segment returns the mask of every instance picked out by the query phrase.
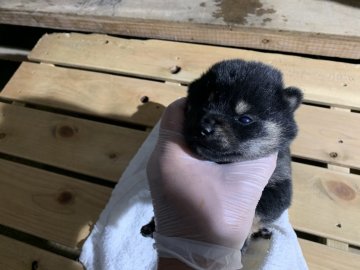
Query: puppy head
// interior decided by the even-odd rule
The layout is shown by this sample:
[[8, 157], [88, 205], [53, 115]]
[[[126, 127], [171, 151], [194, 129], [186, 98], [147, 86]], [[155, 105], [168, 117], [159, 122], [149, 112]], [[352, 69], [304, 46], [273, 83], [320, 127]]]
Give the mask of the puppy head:
[[191, 83], [189, 87], [185, 112], [184, 133], [185, 139], [192, 150], [203, 158], [209, 160], [222, 163], [259, 158], [289, 146], [290, 142], [296, 137], [297, 129], [294, 119], [294, 112], [302, 101], [302, 94], [300, 90], [294, 87], [284, 88], [281, 72], [270, 66], [257, 62], [247, 62], [240, 60], [227, 60], [214, 65], [198, 79]]

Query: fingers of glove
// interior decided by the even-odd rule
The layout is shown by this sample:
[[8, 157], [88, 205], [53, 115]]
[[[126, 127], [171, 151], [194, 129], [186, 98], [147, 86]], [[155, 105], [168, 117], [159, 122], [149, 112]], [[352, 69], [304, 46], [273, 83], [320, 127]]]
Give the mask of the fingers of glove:
[[218, 207], [224, 207], [223, 210], [229, 209], [229, 213], [238, 213], [238, 217], [231, 215], [234, 221], [241, 219], [242, 215], [254, 210], [261, 196], [263, 190], [274, 170], [276, 158], [276, 155], [254, 161], [255, 165], [253, 167], [251, 162], [243, 162], [247, 164], [231, 166], [223, 165], [219, 165], [215, 163], [198, 160], [182, 160], [178, 158], [172, 159], [170, 155], [161, 162], [161, 166], [158, 162], [155, 166], [161, 167], [154, 170], [159, 171], [161, 175], [149, 174], [149, 178], [153, 179], [154, 183], [149, 185], [152, 189], [156, 189], [156, 192], [165, 193], [167, 198], [177, 205], [181, 208], [186, 201], [190, 209], [197, 209], [202, 203], [202, 207], [216, 204], [210, 207], [209, 211]]
[[274, 171], [276, 165], [277, 153], [270, 156], [256, 160], [243, 162], [236, 164], [232, 168], [228, 168], [227, 173], [224, 174], [224, 180], [222, 193], [223, 197], [222, 199], [225, 205], [225, 213], [224, 211], [225, 218], [229, 224], [240, 224], [239, 226], [248, 219], [248, 214], [254, 212], [263, 190]]
[[152, 189], [158, 195], [154, 196], [155, 200], [154, 204], [159, 232], [169, 236], [180, 236], [186, 238], [218, 244], [230, 247], [241, 247], [246, 238], [251, 226], [255, 208], [257, 199], [246, 193], [237, 187], [237, 190], [231, 190], [231, 195], [226, 188], [225, 190], [222, 182], [218, 181], [219, 177], [215, 176], [216, 171], [206, 178], [196, 174], [193, 169], [194, 177], [172, 177], [170, 181], [162, 182]]

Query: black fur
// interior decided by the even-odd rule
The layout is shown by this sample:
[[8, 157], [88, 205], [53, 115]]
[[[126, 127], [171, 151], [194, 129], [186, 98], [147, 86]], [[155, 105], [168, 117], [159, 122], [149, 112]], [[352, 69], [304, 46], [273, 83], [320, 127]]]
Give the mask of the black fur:
[[283, 82], [281, 71], [259, 62], [248, 62], [240, 60], [228, 60], [216, 64], [198, 79], [190, 84], [186, 103], [184, 127], [184, 137], [191, 150], [201, 158], [219, 163], [226, 163], [263, 157], [278, 151], [278, 159], [276, 168], [268, 184], [265, 188], [256, 210], [256, 215], [264, 226], [274, 221], [290, 206], [292, 196], [290, 157], [289, 145], [297, 134], [297, 128], [294, 118], [294, 112], [302, 102], [302, 94], [300, 90], [294, 87], [285, 88]]

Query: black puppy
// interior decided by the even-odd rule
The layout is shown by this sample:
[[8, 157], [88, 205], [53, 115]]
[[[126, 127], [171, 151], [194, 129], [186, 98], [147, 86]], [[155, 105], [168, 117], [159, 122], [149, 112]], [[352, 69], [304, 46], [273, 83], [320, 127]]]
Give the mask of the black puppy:
[[[257, 206], [252, 231], [253, 235], [269, 238], [272, 234], [266, 230], [267, 225], [274, 221], [290, 206], [292, 194], [290, 144], [297, 134], [297, 128], [294, 118], [294, 112], [302, 102], [302, 93], [299, 89], [292, 87], [285, 88], [280, 71], [270, 66], [257, 62], [248, 62], [240, 60], [228, 60], [216, 64], [198, 79], [192, 82], [189, 87], [185, 111], [184, 136], [191, 150], [201, 158], [219, 163], [228, 163], [237, 161], [250, 160], [266, 156], [277, 151], [278, 155], [277, 166], [268, 184], [263, 191], [262, 196]], [[141, 228], [143, 235], [151, 235], [155, 227], [153, 221]]]

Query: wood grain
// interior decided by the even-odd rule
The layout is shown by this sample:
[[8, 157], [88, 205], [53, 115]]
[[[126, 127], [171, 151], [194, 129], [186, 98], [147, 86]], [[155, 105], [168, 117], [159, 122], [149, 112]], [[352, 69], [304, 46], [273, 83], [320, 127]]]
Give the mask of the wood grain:
[[295, 229], [316, 235], [360, 246], [360, 232], [358, 229], [358, 223], [360, 219], [360, 176], [342, 173], [298, 163], [293, 163], [294, 195], [293, 202], [289, 212], [291, 222]]
[[[69, 34], [59, 34], [45, 35], [38, 43], [29, 56], [30, 60], [45, 62], [54, 64], [109, 72], [163, 80], [179, 82], [187, 84], [198, 77], [214, 63], [225, 59], [240, 58], [246, 60], [261, 61], [279, 68], [283, 72], [286, 85], [298, 86], [305, 92], [305, 101], [360, 110], [360, 97], [357, 93], [360, 86], [359, 71], [359, 65], [330, 61], [312, 59], [301, 57], [277, 54], [272, 54], [220, 47], [170, 42], [155, 40], [131, 40], [101, 35]], [[182, 69], [176, 75], [169, 72], [173, 66], [178, 66]]]
[[1, 176], [0, 183], [2, 188], [0, 190], [0, 219], [2, 224], [30, 234], [74, 248], [79, 248], [90, 232], [92, 226], [96, 221], [111, 194], [111, 189], [109, 188], [81, 181], [68, 177], [44, 171], [34, 168], [3, 160], [0, 160], [0, 166]]
[[334, 249], [320, 244], [305, 240], [300, 239], [299, 241], [303, 252], [304, 257], [307, 262], [309, 269], [314, 270], [358, 270], [360, 263], [360, 255], [350, 253]]
[[138, 131], [92, 121], [84, 120], [76, 118], [32, 109], [13, 105], [4, 104], [0, 104], [0, 152], [29, 159], [92, 176], [113, 181], [117, 181], [133, 155], [134, 155], [146, 136], [145, 132]]
[[176, 85], [171, 85], [158, 82], [137, 79], [114, 75], [63, 68], [46, 65], [24, 62], [0, 94], [1, 97], [23, 102], [43, 105], [119, 120], [147, 126], [153, 126], [159, 119], [165, 107], [174, 100], [185, 95], [187, 88]]
[[[78, 262], [74, 261], [52, 253], [6, 237], [0, 235], [0, 269], [13, 270], [45, 269], [60, 270], [81, 270], [83, 269], [82, 265]], [[36, 264], [39, 268], [33, 268], [31, 267]]]
[[318, 1], [306, 0], [294, 2], [284, 2], [280, 0], [205, 2], [201, 0], [189, 1], [166, 2], [155, 0], [143, 2], [135, 1], [100, 1], [88, 0], [75, 2], [71, 1], [39, 0], [28, 1], [22, 0], [4, 1], [0, 4], [0, 22], [10, 24], [27, 25], [60, 29], [84, 31], [142, 37], [166, 39], [263, 49], [359, 59], [359, 32], [357, 26], [359, 22], [356, 6], [342, 4], [335, 1]]

